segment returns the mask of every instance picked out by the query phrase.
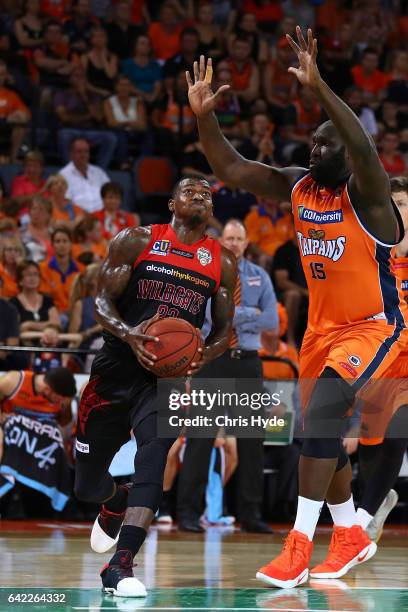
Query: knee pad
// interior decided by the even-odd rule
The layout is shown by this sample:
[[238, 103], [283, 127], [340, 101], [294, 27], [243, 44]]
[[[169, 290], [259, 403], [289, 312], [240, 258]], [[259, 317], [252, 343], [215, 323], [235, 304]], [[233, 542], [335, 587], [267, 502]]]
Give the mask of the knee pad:
[[[320, 442], [317, 448], [323, 447], [324, 439], [328, 438], [339, 439], [342, 434], [344, 426], [344, 419], [354, 400], [354, 393], [349, 384], [344, 380], [331, 368], [325, 368], [323, 372], [317, 380], [305, 413], [304, 424], [304, 435], [306, 439], [313, 438], [319, 438]], [[329, 456], [338, 456], [338, 453]], [[335, 447], [329, 444], [328, 447]]]

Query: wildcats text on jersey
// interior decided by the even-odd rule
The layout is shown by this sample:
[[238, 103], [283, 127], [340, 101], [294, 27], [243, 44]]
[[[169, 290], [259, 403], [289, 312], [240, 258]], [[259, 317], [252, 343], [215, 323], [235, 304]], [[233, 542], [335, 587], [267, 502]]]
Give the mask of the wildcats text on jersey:
[[[313, 236], [309, 237], [305, 237], [302, 233], [298, 231], [297, 234], [301, 256], [318, 255], [330, 259], [334, 262], [338, 261], [342, 256], [345, 250], [346, 238], [345, 236], [340, 236], [334, 239], [326, 240], [324, 239], [324, 232], [319, 230], [319, 232], [312, 230]], [[322, 236], [318, 234], [323, 234]]]

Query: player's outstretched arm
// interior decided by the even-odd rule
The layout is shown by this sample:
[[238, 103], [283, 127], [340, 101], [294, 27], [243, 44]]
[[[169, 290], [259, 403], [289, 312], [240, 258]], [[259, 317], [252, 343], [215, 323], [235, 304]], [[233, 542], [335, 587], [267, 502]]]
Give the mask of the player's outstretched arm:
[[387, 242], [395, 243], [396, 233], [396, 216], [392, 207], [389, 180], [378, 156], [375, 144], [355, 114], [330, 88], [323, 80], [320, 75], [316, 64], [317, 50], [317, 42], [309, 28], [306, 42], [300, 28], [296, 26], [297, 42], [287, 34], [287, 39], [291, 46], [298, 56], [299, 68], [292, 67], [288, 69], [297, 77], [301, 84], [312, 89], [333, 123], [345, 146], [350, 159], [353, 173], [349, 181], [349, 190], [352, 201], [369, 230]]
[[222, 86], [214, 94], [211, 88], [212, 70], [212, 61], [210, 57], [206, 64], [204, 56], [200, 56], [200, 62], [194, 62], [194, 84], [189, 72], [186, 73], [190, 105], [197, 118], [200, 139], [207, 159], [215, 175], [230, 187], [235, 188], [241, 188], [256, 194], [266, 196], [273, 196], [282, 200], [289, 200], [293, 183], [306, 171], [302, 168], [293, 168], [277, 169], [258, 162], [247, 160], [239, 154], [223, 135], [220, 129], [214, 113], [218, 97], [230, 87], [226, 85]]
[[155, 337], [143, 335], [144, 330], [152, 319], [146, 321], [135, 327], [129, 326], [121, 317], [116, 306], [117, 302], [125, 290], [131, 278], [134, 262], [150, 241], [150, 231], [142, 226], [137, 228], [128, 228], [119, 233], [111, 242], [108, 255], [103, 263], [99, 277], [97, 294], [95, 301], [95, 318], [103, 328], [130, 345], [140, 362], [145, 368], [149, 368], [157, 357], [144, 348], [143, 343], [149, 340], [158, 341]]

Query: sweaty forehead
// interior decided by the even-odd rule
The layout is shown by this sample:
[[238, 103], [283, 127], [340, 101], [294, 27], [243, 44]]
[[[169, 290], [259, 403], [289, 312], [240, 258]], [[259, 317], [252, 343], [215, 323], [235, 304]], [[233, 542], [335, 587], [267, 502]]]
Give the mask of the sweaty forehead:
[[318, 127], [315, 132], [315, 138], [320, 137], [326, 140], [334, 141], [340, 145], [342, 144], [340, 137], [335, 127], [332, 122], [328, 121]]
[[204, 180], [197, 180], [185, 179], [180, 182], [179, 186], [179, 190], [189, 187], [205, 188], [206, 189], [211, 190], [210, 186], [208, 182]]

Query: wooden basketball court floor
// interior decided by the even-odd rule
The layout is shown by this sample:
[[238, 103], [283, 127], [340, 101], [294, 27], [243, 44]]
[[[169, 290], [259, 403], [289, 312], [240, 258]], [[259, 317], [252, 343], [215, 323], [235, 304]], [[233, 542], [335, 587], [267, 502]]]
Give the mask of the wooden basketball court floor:
[[[264, 587], [255, 578], [256, 570], [278, 552], [287, 527], [278, 525], [273, 535], [244, 534], [231, 528], [211, 528], [203, 535], [179, 533], [174, 529], [153, 527], [139, 557], [135, 573], [146, 585], [149, 595], [144, 599], [118, 598], [102, 594], [100, 586], [99, 569], [109, 558], [110, 554], [99, 555], [91, 551], [89, 545], [90, 524], [75, 523], [0, 521], [0, 612], [13, 611], [59, 612], [78, 611], [130, 611], [137, 610], [182, 612], [186, 610], [198, 612], [268, 610], [336, 612], [356, 611], [379, 612], [408, 611], [408, 528], [388, 528], [383, 535], [377, 554], [372, 560], [352, 570], [341, 580], [313, 581], [297, 589], [287, 590]], [[313, 561], [319, 562], [326, 553], [330, 531], [323, 526], [317, 533]]]

